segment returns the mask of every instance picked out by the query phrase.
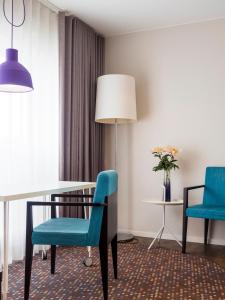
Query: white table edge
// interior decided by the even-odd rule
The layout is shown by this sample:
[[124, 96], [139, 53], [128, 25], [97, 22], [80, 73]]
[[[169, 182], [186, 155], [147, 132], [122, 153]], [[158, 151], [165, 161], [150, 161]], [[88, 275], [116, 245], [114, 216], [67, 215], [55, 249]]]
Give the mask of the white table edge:
[[5, 202], [19, 200], [30, 198], [34, 198], [36, 197], [49, 195], [53, 193], [57, 193], [59, 192], [63, 193], [65, 192], [69, 192], [94, 188], [96, 187], [96, 183], [94, 182], [81, 182], [81, 184], [79, 186], [74, 185], [78, 183], [80, 182], [76, 182], [75, 181], [73, 186], [73, 182], [65, 181], [59, 181], [59, 183], [71, 183], [71, 185], [67, 187], [62, 187], [48, 188], [44, 190], [41, 191], [18, 193], [10, 195], [1, 195], [1, 192], [0, 195], [0, 202]]
[[178, 199], [170, 201], [166, 201], [154, 199], [153, 198], [151, 199], [145, 199], [141, 201], [144, 203], [146, 203], [154, 205], [172, 205], [170, 206], [177, 205], [181, 205], [185, 202], [181, 199]]

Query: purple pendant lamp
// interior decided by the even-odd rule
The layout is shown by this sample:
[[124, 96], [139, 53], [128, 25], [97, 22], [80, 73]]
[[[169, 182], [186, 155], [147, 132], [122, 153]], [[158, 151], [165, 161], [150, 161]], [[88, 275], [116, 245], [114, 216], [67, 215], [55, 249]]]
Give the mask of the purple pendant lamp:
[[13, 48], [13, 31], [14, 27], [19, 27], [23, 25], [25, 21], [26, 14], [25, 13], [25, 4], [24, 0], [23, 0], [24, 16], [23, 20], [20, 25], [15, 25], [13, 21], [13, 0], [12, 1], [12, 22], [7, 17], [5, 11], [5, 0], [3, 2], [3, 9], [4, 15], [7, 21], [11, 26], [11, 48], [6, 49], [6, 61], [0, 65], [0, 92], [16, 93], [20, 93], [29, 92], [33, 90], [32, 78], [28, 71], [23, 65], [18, 62], [18, 50]]

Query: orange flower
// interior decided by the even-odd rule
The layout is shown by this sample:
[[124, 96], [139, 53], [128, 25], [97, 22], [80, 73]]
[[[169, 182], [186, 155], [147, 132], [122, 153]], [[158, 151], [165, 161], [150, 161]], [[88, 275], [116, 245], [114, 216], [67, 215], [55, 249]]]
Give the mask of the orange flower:
[[161, 147], [155, 147], [152, 149], [152, 153], [157, 152], [155, 153], [159, 153], [163, 152], [163, 148]]
[[178, 148], [171, 146], [167, 146], [163, 148], [163, 151], [169, 153], [173, 155], [176, 155], [180, 153], [178, 152], [180, 152]]

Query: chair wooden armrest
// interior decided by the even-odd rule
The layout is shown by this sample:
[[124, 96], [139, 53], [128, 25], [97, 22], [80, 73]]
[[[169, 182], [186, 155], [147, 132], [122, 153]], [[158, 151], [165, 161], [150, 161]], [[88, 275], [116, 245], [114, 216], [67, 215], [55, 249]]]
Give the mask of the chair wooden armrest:
[[29, 209], [33, 207], [31, 206], [49, 206], [53, 207], [60, 206], [90, 206], [94, 207], [98, 206], [108, 206], [108, 204], [106, 203], [93, 203], [75, 202], [50, 202], [32, 201], [28, 201], [27, 204], [27, 208]]
[[183, 195], [184, 205], [183, 203], [184, 213], [186, 209], [187, 208], [188, 208], [189, 192], [189, 190], [195, 190], [193, 189], [203, 188], [206, 186], [204, 185], [197, 185], [195, 186], [185, 187], [183, 191]]
[[[28, 201], [27, 204], [27, 228], [30, 228], [31, 232], [33, 229], [33, 214], [32, 207], [35, 206], [50, 206], [56, 208], [54, 207], [61, 206], [79, 206], [86, 207], [84, 206], [95, 207], [106, 207], [109, 205], [106, 203], [90, 203], [78, 202], [74, 203], [68, 202], [48, 202], [32, 201]], [[52, 219], [56, 217], [55, 212], [51, 215]]]
[[57, 197], [66, 198], [92, 198], [95, 196], [91, 194], [68, 194], [64, 193], [62, 194], [51, 194], [51, 198], [59, 198]]

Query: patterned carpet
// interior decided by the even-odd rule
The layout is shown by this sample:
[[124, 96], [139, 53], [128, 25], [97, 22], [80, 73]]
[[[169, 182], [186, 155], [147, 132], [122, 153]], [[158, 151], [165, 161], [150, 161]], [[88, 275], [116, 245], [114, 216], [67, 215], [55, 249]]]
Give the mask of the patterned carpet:
[[[158, 248], [147, 251], [147, 245], [144, 241], [137, 244], [119, 244], [119, 279], [114, 281], [112, 270], [111, 258], [110, 256], [109, 293], [109, 299], [116, 300], [134, 299], [142, 300], [146, 299], [175, 300], [212, 300], [210, 299], [220, 300], [225, 299], [225, 270], [215, 263], [201, 257], [187, 254], [183, 255], [177, 251]], [[31, 292], [30, 300], [55, 300], [59, 299], [68, 300], [73, 299], [77, 300], [84, 299], [102, 299], [102, 290], [99, 264], [98, 249], [93, 249], [94, 265], [90, 268], [83, 266], [82, 261], [87, 253], [86, 248], [60, 248], [56, 250], [58, 254], [55, 275], [50, 275], [50, 258], [46, 261], [42, 261], [39, 255], [35, 256], [33, 266]], [[10, 289], [9, 300], [23, 299], [24, 264], [21, 262], [16, 262], [10, 268]]]

